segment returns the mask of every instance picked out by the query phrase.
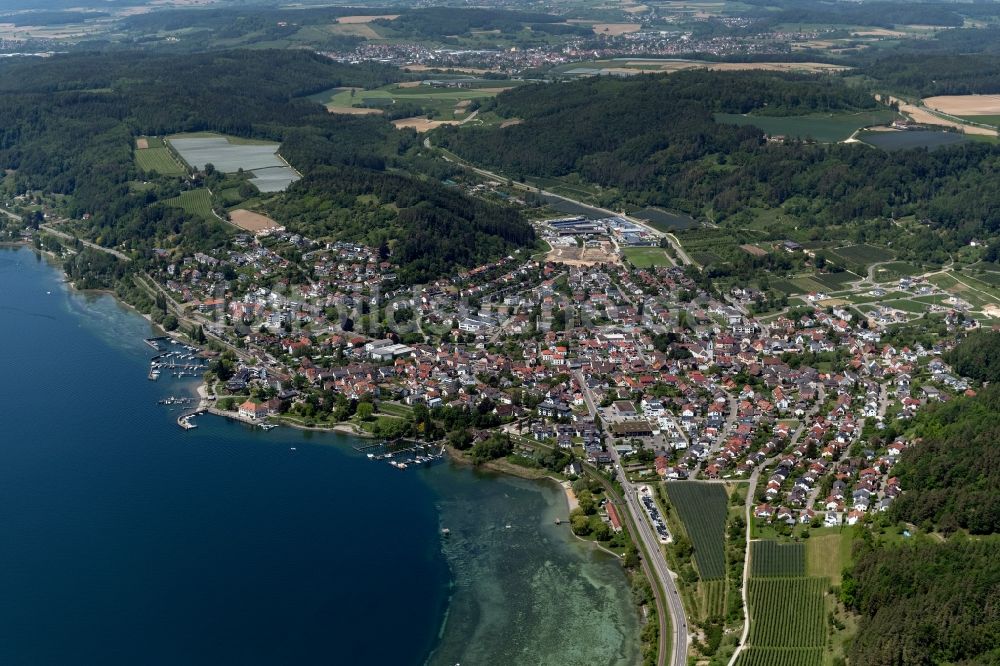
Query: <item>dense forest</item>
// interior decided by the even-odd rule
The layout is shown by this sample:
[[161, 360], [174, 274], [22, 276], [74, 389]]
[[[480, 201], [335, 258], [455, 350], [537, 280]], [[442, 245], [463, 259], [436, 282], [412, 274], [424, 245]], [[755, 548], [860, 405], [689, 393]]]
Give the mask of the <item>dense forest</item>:
[[840, 596], [847, 606], [862, 616], [850, 653], [850, 662], [862, 666], [894, 666], [898, 664], [994, 664], [1000, 662], [1000, 498], [1000, 451], [996, 444], [1000, 436], [1000, 386], [989, 386], [974, 397], [963, 397], [922, 410], [913, 425], [914, 445], [905, 451], [896, 467], [904, 491], [893, 504], [888, 518], [913, 524], [948, 537], [945, 541], [919, 532], [900, 543], [867, 529], [860, 530], [861, 541], [854, 544], [854, 565], [844, 573]]
[[975, 664], [994, 664], [1000, 661], [1000, 541], [995, 537], [980, 539], [958, 536], [942, 544], [922, 536], [913, 544], [874, 546], [866, 529], [866, 539], [855, 553], [855, 565], [843, 578], [841, 595], [846, 605], [862, 616], [850, 653], [850, 663], [862, 666], [926, 665], [948, 663]]
[[809, 24], [878, 26], [892, 28], [899, 24], [912, 24], [957, 27], [963, 25], [963, 18], [954, 4], [938, 2], [926, 2], [912, 3], [888, 1], [880, 2], [833, 2], [824, 0], [805, 2], [798, 0], [746, 0], [746, 4], [767, 10], [758, 14], [774, 25], [794, 23]]
[[549, 87], [523, 86], [502, 94], [487, 106], [503, 116], [522, 118], [524, 123], [505, 128], [440, 128], [439, 143], [466, 158], [501, 171], [510, 177], [579, 175], [614, 192], [619, 199], [602, 204], [658, 205], [708, 217], [719, 223], [742, 214], [750, 207], [784, 207], [808, 227], [913, 215], [929, 223], [909, 258], [929, 259], [1000, 230], [1000, 190], [992, 186], [1000, 176], [1000, 146], [974, 142], [931, 152], [920, 150], [885, 152], [858, 145], [766, 142], [763, 132], [751, 126], [740, 127], [713, 122], [713, 111], [793, 114], [871, 107], [866, 93], [829, 77], [784, 76], [775, 74], [683, 72], [666, 77], [644, 76], [627, 79], [593, 78]]
[[930, 407], [919, 414], [914, 425], [915, 444], [905, 451], [895, 470], [905, 491], [892, 505], [891, 514], [893, 518], [949, 533], [962, 528], [974, 534], [1000, 533], [1000, 449], [997, 445], [1000, 435], [1000, 386], [989, 386], [972, 398], [964, 397]]
[[291, 187], [287, 195], [275, 200], [268, 212], [291, 230], [319, 239], [336, 238], [363, 242], [373, 247], [388, 247], [390, 259], [401, 266], [398, 278], [405, 283], [424, 282], [446, 273], [454, 266], [475, 267], [534, 241], [534, 230], [516, 210], [465, 195], [458, 191], [412, 177], [352, 167], [319, 168]]
[[[867, 75], [879, 80], [882, 86], [899, 94], [908, 94], [919, 97], [939, 95], [986, 94], [1000, 93], [1000, 54], [954, 54], [959, 49], [950, 44], [947, 53], [893, 55], [889, 57], [880, 58], [864, 65], [863, 70]], [[995, 48], [1000, 46], [1000, 31], [994, 29], [987, 32], [989, 41]]]
[[980, 381], [993, 383], [1000, 382], [1000, 333], [993, 331], [982, 330], [971, 333], [963, 340], [947, 355], [945, 360], [951, 365], [957, 373]]
[[[327, 166], [353, 166], [375, 183], [389, 178], [375, 173], [388, 167], [424, 166], [413, 153], [420, 146], [414, 131], [397, 131], [384, 118], [332, 115], [305, 96], [341, 85], [375, 87], [400, 78], [399, 69], [377, 64], [345, 65], [304, 51], [236, 51], [193, 55], [132, 54], [129, 58], [95, 54], [58, 56], [42, 61], [7, 62], [0, 66], [0, 166], [16, 171], [7, 183], [16, 192], [38, 190], [70, 196], [65, 210], [74, 219], [89, 215], [90, 237], [102, 244], [144, 250], [169, 244], [204, 250], [225, 241], [225, 226], [200, 219], [157, 203], [179, 194], [182, 179], [158, 178], [140, 190], [132, 186], [140, 176], [133, 160], [134, 137], [204, 130], [281, 142], [282, 155], [306, 175]], [[498, 256], [518, 244], [533, 240], [520, 217], [467, 200], [456, 203], [456, 194], [432, 178], [418, 185], [425, 203], [393, 218], [395, 224], [402, 220], [413, 233], [394, 258], [412, 264], [402, 271], [406, 276], [435, 276]], [[309, 203], [327, 212], [336, 200], [354, 200], [354, 195], [341, 196], [339, 181], [322, 176], [323, 189], [308, 189]], [[472, 236], [456, 232], [456, 216], [461, 208], [473, 223]], [[385, 237], [388, 231], [369, 228], [366, 232]], [[462, 250], [454, 244], [459, 238], [470, 245]], [[306, 216], [309, 207], [296, 208]], [[447, 240], [431, 242], [436, 235]]]

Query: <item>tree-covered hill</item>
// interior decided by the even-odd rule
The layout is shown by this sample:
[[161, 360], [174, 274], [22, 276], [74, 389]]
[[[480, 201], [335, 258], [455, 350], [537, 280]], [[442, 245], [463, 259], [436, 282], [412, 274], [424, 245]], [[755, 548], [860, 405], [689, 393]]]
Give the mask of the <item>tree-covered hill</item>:
[[[860, 531], [864, 541], [855, 544], [854, 566], [844, 573], [841, 595], [846, 605], [862, 616], [850, 653], [851, 663], [861, 666], [893, 666], [905, 664], [1000, 664], [1000, 458], [1000, 386], [990, 386], [973, 398], [962, 398], [921, 411], [914, 426], [915, 445], [905, 451], [896, 469], [904, 491], [893, 503], [889, 518], [908, 522], [937, 533], [934, 537], [919, 533], [900, 544], [879, 540], [870, 529]], [[940, 541], [940, 534], [952, 536]]]
[[138, 48], [168, 52], [203, 52], [209, 50], [223, 50], [260, 44], [296, 43], [319, 50], [349, 50], [364, 42], [363, 38], [353, 35], [337, 34], [329, 29], [340, 17], [358, 15], [380, 15], [398, 13], [399, 9], [371, 7], [267, 7], [259, 4], [240, 6], [219, 6], [190, 9], [177, 8], [166, 11], [155, 11], [132, 15], [120, 20], [119, 27], [131, 37], [126, 43], [113, 45], [127, 50]]
[[929, 408], [918, 417], [914, 430], [916, 444], [905, 451], [896, 470], [905, 491], [893, 504], [890, 514], [896, 519], [935, 528], [948, 533], [960, 528], [975, 534], [1000, 533], [1000, 446], [1000, 385], [985, 388], [975, 397], [957, 399]]
[[982, 330], [971, 333], [964, 339], [947, 355], [946, 360], [960, 374], [980, 381], [993, 383], [1000, 382], [1000, 332]]
[[961, 6], [956, 3], [932, 2], [922, 2], [914, 3], [885, 0], [877, 2], [842, 2], [819, 0], [804, 2], [797, 0], [747, 0], [746, 4], [767, 9], [758, 15], [773, 25], [796, 23], [853, 26], [860, 25], [893, 28], [899, 25], [910, 25], [915, 24], [956, 27], [964, 25]]
[[[406, 188], [418, 188], [424, 203], [384, 219], [371, 218], [367, 234], [383, 239], [401, 231], [400, 220], [411, 233], [394, 258], [401, 261], [406, 276], [434, 277], [493, 258], [534, 237], [518, 215], [464, 198], [456, 204], [456, 195], [432, 177], [422, 181], [377, 173], [389, 166], [404, 171], [412, 167], [418, 140], [413, 130], [399, 131], [383, 118], [334, 115], [304, 96], [337, 86], [374, 87], [399, 78], [400, 70], [376, 64], [352, 66], [303, 51], [233, 51], [193, 55], [87, 54], [0, 63], [0, 167], [15, 171], [6, 184], [16, 193], [35, 190], [67, 195], [66, 212], [75, 219], [88, 215], [92, 238], [108, 245], [147, 249], [168, 239], [200, 247], [219, 240], [221, 223], [196, 219], [179, 210], [156, 204], [177, 194], [182, 179], [159, 177], [140, 190], [132, 186], [141, 175], [132, 157], [136, 136], [205, 131], [280, 142], [282, 156], [307, 176], [330, 166], [358, 167], [364, 181], [392, 182]], [[285, 217], [290, 226], [306, 227], [314, 207], [329, 212], [345, 199], [352, 210], [355, 195], [341, 190], [348, 185], [326, 174], [296, 190], [309, 199], [309, 206], [293, 204], [286, 195], [283, 211], [303, 216], [301, 222]], [[471, 224], [470, 230], [459, 229], [461, 220]], [[460, 240], [470, 246], [463, 249], [454, 244]]]
[[116, 198], [106, 196], [136, 176], [131, 158], [132, 135], [201, 131], [215, 131], [237, 136], [281, 140], [294, 135], [289, 159], [310, 162], [332, 158], [333, 150], [317, 158], [309, 145], [322, 145], [331, 136], [336, 135], [338, 162], [377, 158], [397, 150], [390, 138], [405, 139], [385, 121], [336, 118], [300, 96], [338, 85], [373, 86], [391, 80], [394, 74], [381, 66], [348, 66], [302, 51], [243, 51], [183, 56], [131, 55], [127, 58], [104, 54], [70, 55], [41, 60], [9, 61], [0, 65], [0, 165], [14, 170], [17, 190], [39, 189], [76, 196], [75, 214], [89, 212], [96, 216]]
[[[885, 88], [899, 94], [907, 94], [919, 97], [939, 95], [994, 94], [1000, 92], [1000, 54], [955, 54], [966, 45], [949, 43], [949, 51], [926, 54], [919, 52], [880, 57], [864, 66], [865, 74], [878, 79]], [[1000, 48], [1000, 32], [994, 28], [976, 36], [993, 42], [993, 48]]]
[[387, 246], [392, 261], [402, 266], [398, 277], [405, 283], [423, 282], [446, 273], [455, 266], [474, 267], [534, 241], [534, 229], [513, 209], [481, 200], [418, 178], [352, 167], [320, 168], [292, 186], [288, 193], [271, 203], [270, 214], [290, 229], [316, 239], [335, 238], [362, 242], [374, 247]]
[[850, 651], [850, 663], [860, 666], [914, 666], [949, 663], [960, 664], [996, 664], [1000, 659], [1000, 540], [996, 537], [977, 539], [957, 536], [942, 544], [922, 536], [917, 543], [891, 546], [875, 546], [867, 540], [855, 554], [856, 564], [845, 576], [842, 585], [842, 596], [847, 606], [861, 614], [860, 629]]
[[503, 128], [443, 128], [438, 131], [439, 143], [468, 160], [499, 170], [511, 177], [578, 175], [609, 190], [616, 201], [601, 201], [607, 206], [625, 204], [662, 206], [709, 217], [720, 223], [743, 214], [750, 208], [790, 207], [804, 226], [820, 226], [911, 215], [930, 221], [924, 233], [898, 239], [898, 247], [919, 241], [910, 258], [941, 259], [973, 238], [991, 237], [1000, 232], [1000, 190], [992, 186], [1000, 176], [1000, 146], [972, 142], [948, 149], [886, 152], [855, 144], [820, 145], [801, 142], [769, 143], [758, 128], [715, 123], [711, 113], [722, 111], [789, 115], [871, 107], [866, 91], [852, 88], [835, 78], [756, 73], [683, 72], [666, 76], [638, 76], [624, 80], [602, 77], [549, 86], [524, 86], [497, 96], [493, 109], [502, 116], [521, 118], [523, 123]]

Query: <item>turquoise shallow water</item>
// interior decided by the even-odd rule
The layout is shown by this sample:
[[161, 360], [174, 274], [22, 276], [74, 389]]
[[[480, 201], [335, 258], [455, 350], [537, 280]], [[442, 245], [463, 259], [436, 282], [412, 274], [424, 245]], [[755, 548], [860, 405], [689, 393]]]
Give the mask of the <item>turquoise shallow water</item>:
[[[174, 422], [176, 413], [156, 404], [157, 399], [193, 388], [170, 380], [146, 381], [149, 325], [105, 296], [83, 296], [64, 287], [59, 273], [28, 250], [0, 249], [0, 399], [6, 407], [0, 438], [0, 664], [423, 664], [430, 654], [431, 664], [627, 664], [637, 662], [637, 619], [618, 562], [577, 542], [551, 519], [566, 510], [560, 491], [548, 485], [486, 475], [448, 464], [402, 472], [351, 451], [352, 438], [282, 428], [266, 433], [213, 417], [198, 417], [196, 431], [182, 432]], [[442, 542], [440, 527], [449, 526], [452, 536]]]

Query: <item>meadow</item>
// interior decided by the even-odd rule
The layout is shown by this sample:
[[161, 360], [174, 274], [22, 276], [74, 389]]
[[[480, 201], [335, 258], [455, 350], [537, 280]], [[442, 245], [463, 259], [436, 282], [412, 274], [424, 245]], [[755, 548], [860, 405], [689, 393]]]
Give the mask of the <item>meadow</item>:
[[715, 122], [740, 125], [754, 125], [769, 135], [778, 135], [800, 139], [812, 139], [819, 142], [839, 142], [849, 138], [858, 130], [866, 127], [888, 124], [899, 115], [888, 109], [855, 113], [833, 113], [792, 116], [759, 116], [740, 114], [718, 113], [714, 114]]
[[815, 530], [810, 539], [805, 542], [806, 573], [810, 576], [827, 577], [835, 586], [840, 584], [843, 569], [851, 563], [851, 549], [853, 540], [835, 528], [827, 532], [823, 530]]
[[719, 579], [725, 577], [725, 530], [728, 502], [724, 488], [720, 484], [701, 483], [688, 481], [681, 483], [666, 483], [667, 495], [676, 509], [694, 548], [694, 558], [701, 576], [705, 580]]
[[928, 310], [927, 305], [910, 299], [901, 299], [899, 300], [885, 300], [881, 301], [881, 305], [911, 314], [922, 314]]
[[990, 125], [1000, 128], [1000, 115], [967, 115], [965, 116], [959, 116], [966, 120], [979, 124]]
[[638, 268], [645, 268], [666, 266], [670, 266], [674, 265], [663, 248], [655, 247], [626, 247], [621, 249], [623, 254], [628, 261]]
[[442, 87], [410, 83], [394, 84], [371, 90], [336, 88], [313, 95], [310, 99], [326, 106], [329, 111], [336, 113], [382, 113], [395, 106], [412, 111], [409, 115], [430, 115], [439, 120], [460, 120], [468, 115], [466, 108], [472, 101], [490, 98], [513, 85], [510, 81], [463, 80], [464, 87]]

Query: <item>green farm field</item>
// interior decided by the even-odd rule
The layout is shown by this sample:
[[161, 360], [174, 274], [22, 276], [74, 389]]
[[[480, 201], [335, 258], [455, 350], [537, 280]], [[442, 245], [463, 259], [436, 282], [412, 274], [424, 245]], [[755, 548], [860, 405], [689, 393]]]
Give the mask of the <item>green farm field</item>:
[[978, 265], [972, 269], [965, 272], [965, 277], [972, 276], [976, 280], [992, 287], [1000, 287], [1000, 272], [983, 268], [980, 268], [986, 264]]
[[886, 300], [890, 300], [908, 297], [906, 292], [895, 291], [879, 296], [875, 296], [868, 294], [851, 294], [841, 297], [845, 300], [855, 305], [859, 305], [869, 303], [880, 303]]
[[812, 276], [811, 280], [823, 285], [826, 289], [835, 291], [847, 288], [849, 283], [860, 280], [861, 276], [849, 271], [843, 271], [834, 273], [818, 273]]
[[421, 108], [424, 113], [431, 112], [441, 119], [452, 119], [465, 116], [464, 112], [455, 108], [460, 102], [492, 98], [503, 88], [512, 87], [509, 81], [496, 81], [489, 87], [453, 88], [444, 88], [421, 85], [410, 87], [404, 87], [394, 84], [371, 90], [336, 88], [309, 97], [331, 110], [362, 109], [366, 107], [374, 109], [387, 109], [392, 106], [406, 104]]
[[719, 113], [714, 115], [716, 122], [740, 125], [754, 125], [770, 135], [778, 135], [801, 139], [811, 138], [820, 142], [839, 142], [847, 139], [857, 130], [868, 126], [888, 124], [897, 117], [897, 113], [886, 109], [849, 114], [845, 113], [816, 114], [797, 116], [760, 116]]
[[864, 267], [861, 270], [866, 270], [869, 265], [878, 262], [892, 261], [895, 257], [895, 253], [887, 249], [867, 244], [862, 244], [842, 247], [832, 250], [832, 253], [852, 265]]
[[699, 584], [699, 600], [701, 607], [701, 616], [703, 620], [709, 620], [713, 618], [721, 618], [725, 616], [727, 607], [727, 585], [725, 580], [717, 579], [718, 580], [701, 581]]
[[740, 653], [736, 666], [824, 666], [824, 649], [819, 647], [809, 648], [771, 648], [750, 646]]
[[665, 266], [672, 266], [673, 262], [669, 258], [663, 248], [655, 247], [627, 247], [622, 249], [623, 255], [635, 266], [639, 268], [645, 268]]
[[975, 123], [1000, 127], [1000, 115], [982, 115], [978, 116], [960, 116], [964, 119]]
[[789, 281], [796, 289], [792, 293], [829, 292], [830, 290], [828, 287], [810, 277], [803, 276], [794, 278]]
[[772, 290], [778, 291], [788, 295], [793, 294], [801, 293], [802, 291], [799, 287], [788, 280], [783, 278], [771, 278], [769, 281], [769, 285]]
[[921, 314], [925, 312], [929, 309], [927, 304], [908, 299], [901, 299], [897, 300], [882, 301], [881, 305], [908, 313], [913, 314]]
[[135, 155], [137, 166], [145, 172], [154, 172], [168, 176], [183, 176], [186, 172], [185, 168], [178, 161], [164, 143], [162, 137], [141, 137], [140, 141], [144, 141], [148, 144], [148, 148], [136, 148]]
[[806, 569], [806, 547], [800, 543], [782, 543], [772, 540], [752, 541], [751, 548], [751, 577], [789, 577], [804, 576]]
[[817, 577], [809, 578], [800, 577], [796, 578], [750, 578], [748, 596], [752, 619], [749, 640], [749, 644], [758, 647], [783, 648], [819, 648], [825, 645], [827, 635], [826, 622], [826, 592], [829, 585], [829, 579]]
[[718, 263], [722, 261], [720, 256], [712, 252], [688, 252], [688, 255], [699, 264], [703, 266]]
[[632, 216], [642, 220], [657, 230], [665, 232], [673, 232], [679, 229], [685, 229], [697, 226], [697, 222], [691, 217], [687, 215], [668, 211], [653, 207], [648, 207], [631, 213]]
[[890, 280], [922, 274], [925, 270], [918, 265], [907, 262], [895, 261], [878, 266], [874, 271], [873, 276], [876, 281]]
[[722, 579], [725, 575], [725, 527], [728, 503], [726, 493], [721, 485], [688, 481], [681, 483], [667, 483], [666, 488], [669, 499], [676, 509], [693, 544], [695, 561], [701, 576], [704, 580]]
[[166, 205], [178, 207], [193, 215], [197, 215], [206, 219], [213, 219], [212, 206], [211, 197], [207, 189], [202, 188], [184, 192], [178, 196], [164, 201]]

